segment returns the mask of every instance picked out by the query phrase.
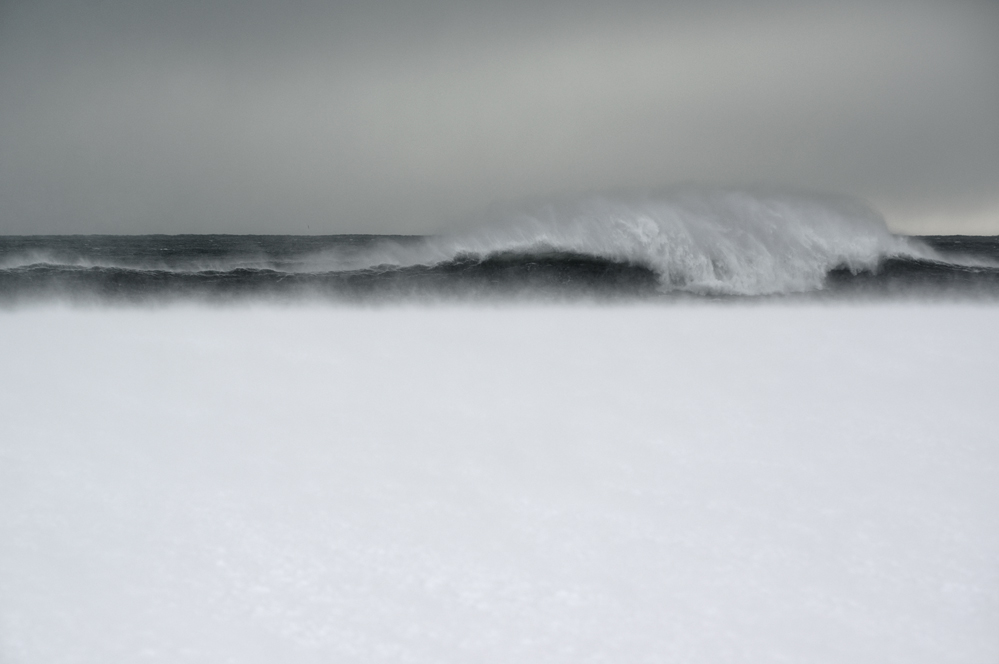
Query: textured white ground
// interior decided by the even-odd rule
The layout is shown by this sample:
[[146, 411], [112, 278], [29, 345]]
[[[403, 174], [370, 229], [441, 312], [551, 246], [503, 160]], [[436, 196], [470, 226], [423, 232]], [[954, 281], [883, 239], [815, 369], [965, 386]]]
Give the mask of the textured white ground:
[[30, 309], [0, 313], [0, 658], [6, 664], [175, 662], [390, 662], [991, 663], [999, 654], [999, 306], [839, 305], [374, 309], [307, 308], [114, 310]]

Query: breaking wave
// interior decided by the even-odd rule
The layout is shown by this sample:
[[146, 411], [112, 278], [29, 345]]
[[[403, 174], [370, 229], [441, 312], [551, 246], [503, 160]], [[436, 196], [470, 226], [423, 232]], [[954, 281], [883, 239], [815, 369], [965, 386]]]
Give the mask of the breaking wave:
[[431, 244], [444, 256], [470, 255], [487, 256], [498, 252], [530, 254], [551, 251], [588, 255], [649, 268], [658, 275], [660, 290], [747, 295], [801, 292], [821, 288], [829, 271], [842, 267], [854, 273], [873, 270], [888, 257], [933, 258], [933, 252], [918, 242], [892, 235], [880, 214], [849, 198], [722, 191], [687, 190], [661, 197], [626, 200], [600, 197], [543, 206], [531, 211], [498, 216], [475, 230], [457, 236], [434, 239]]
[[44, 296], [139, 300], [151, 297], [222, 297], [310, 295], [346, 299], [374, 296], [524, 294], [643, 296], [678, 294], [717, 296], [757, 296], [865, 290], [891, 292], [930, 285], [999, 292], [999, 255], [994, 242], [955, 244], [941, 238], [925, 241], [892, 235], [880, 214], [853, 199], [831, 196], [685, 188], [656, 196], [590, 197], [493, 211], [474, 226], [435, 236], [221, 236], [217, 235], [0, 237], [0, 299], [10, 301]]

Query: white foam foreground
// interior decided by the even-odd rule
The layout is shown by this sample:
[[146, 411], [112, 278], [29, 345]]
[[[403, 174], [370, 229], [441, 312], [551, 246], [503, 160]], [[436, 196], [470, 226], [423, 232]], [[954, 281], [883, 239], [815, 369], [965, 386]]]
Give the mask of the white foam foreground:
[[807, 307], [695, 305], [634, 308], [195, 309], [130, 310], [28, 309], [0, 314], [5, 351], [0, 358], [0, 657], [6, 663], [95, 662], [695, 662], [979, 663], [999, 661], [999, 356], [995, 348], [999, 308], [918, 305]]

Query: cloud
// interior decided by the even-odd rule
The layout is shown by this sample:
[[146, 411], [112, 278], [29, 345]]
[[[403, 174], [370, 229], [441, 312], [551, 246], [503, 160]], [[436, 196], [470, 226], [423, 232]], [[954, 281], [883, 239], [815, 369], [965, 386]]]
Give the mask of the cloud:
[[496, 201], [593, 189], [654, 188], [684, 181], [787, 184], [854, 194], [881, 206], [898, 229], [960, 230], [960, 215], [977, 215], [975, 230], [982, 230], [981, 213], [999, 204], [999, 87], [998, 12], [989, 4], [945, 3], [826, 6], [767, 4], [620, 5], [616, 10], [562, 2], [476, 6], [421, 0], [408, 3], [300, 4], [247, 3], [12, 4], [0, 19], [0, 199], [0, 231], [17, 232], [426, 232], [471, 215]]

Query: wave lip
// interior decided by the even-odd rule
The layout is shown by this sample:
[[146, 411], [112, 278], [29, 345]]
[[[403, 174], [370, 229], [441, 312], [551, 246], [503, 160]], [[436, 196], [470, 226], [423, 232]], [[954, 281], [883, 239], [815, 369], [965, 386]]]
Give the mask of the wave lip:
[[341, 301], [427, 297], [469, 299], [482, 297], [587, 298], [685, 297], [870, 295], [999, 296], [999, 238], [906, 238], [892, 235], [878, 212], [850, 199], [829, 196], [688, 188], [655, 196], [591, 197], [494, 212], [480, 225], [442, 236], [0, 236], [0, 304], [56, 299], [134, 302], [178, 299], [315, 298]]
[[892, 235], [882, 217], [867, 206], [848, 198], [725, 190], [686, 189], [655, 198], [627, 199], [599, 197], [546, 205], [493, 220], [469, 232], [432, 239], [430, 245], [442, 258], [471, 254], [485, 257], [498, 253], [561, 252], [593, 256], [649, 268], [658, 274], [660, 290], [709, 294], [760, 295], [803, 292], [822, 288], [829, 271], [843, 268], [851, 272], [874, 271], [884, 259], [896, 256], [932, 258], [932, 251], [914, 241]]

